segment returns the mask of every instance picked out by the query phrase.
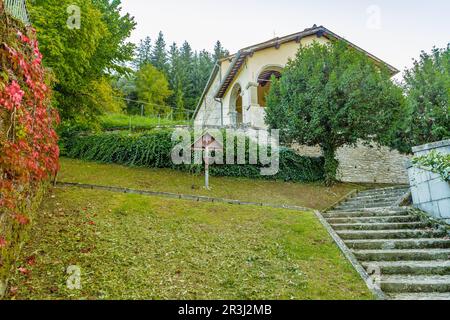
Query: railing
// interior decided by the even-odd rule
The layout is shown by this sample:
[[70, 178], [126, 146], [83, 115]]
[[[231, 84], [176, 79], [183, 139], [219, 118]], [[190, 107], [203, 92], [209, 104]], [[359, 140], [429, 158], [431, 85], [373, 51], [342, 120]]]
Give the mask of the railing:
[[26, 25], [30, 24], [28, 13], [26, 6], [26, 0], [0, 0], [4, 2], [4, 4], [5, 12], [15, 18], [21, 21]]

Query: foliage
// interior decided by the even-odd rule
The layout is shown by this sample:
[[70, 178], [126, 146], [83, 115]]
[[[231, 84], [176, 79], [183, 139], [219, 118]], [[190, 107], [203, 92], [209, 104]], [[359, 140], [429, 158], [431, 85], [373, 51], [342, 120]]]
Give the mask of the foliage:
[[58, 161], [59, 153], [57, 138], [54, 127], [59, 121], [58, 113], [51, 106], [51, 91], [49, 87], [49, 79], [42, 65], [42, 55], [39, 50], [34, 29], [26, 28], [5, 15], [0, 1], [0, 34], [1, 38], [0, 53], [0, 223], [0, 292], [4, 287], [4, 281], [7, 276], [12, 262], [20, 248], [36, 205], [40, 199], [43, 184], [58, 171], [59, 165]]
[[139, 68], [146, 64], [151, 63], [152, 51], [151, 37], [147, 37], [143, 40], [141, 40], [139, 45], [136, 50], [135, 57], [134, 61], [133, 59], [133, 64], [136, 70], [141, 69]]
[[124, 101], [121, 96], [122, 92], [112, 87], [110, 80], [104, 77], [92, 83], [91, 88], [94, 94], [92, 97], [92, 102], [96, 107], [102, 114], [109, 113], [122, 113], [126, 106]]
[[[65, 148], [69, 157], [86, 160], [93, 160], [108, 163], [114, 163], [135, 166], [141, 166], [153, 168], [170, 168], [197, 173], [203, 170], [203, 165], [174, 165], [171, 160], [171, 151], [177, 143], [171, 141], [173, 130], [157, 130], [139, 134], [105, 133], [89, 135], [81, 135], [68, 142]], [[323, 161], [319, 158], [310, 158], [300, 156], [290, 149], [282, 148], [280, 152], [280, 172], [274, 176], [261, 176], [260, 171], [263, 165], [215, 165], [211, 167], [211, 175], [216, 176], [226, 176], [269, 179], [298, 182], [305, 181], [317, 181], [323, 179]], [[249, 142], [247, 139], [246, 148], [246, 159], [249, 159]], [[237, 164], [237, 155], [235, 161]]]
[[216, 62], [228, 56], [229, 55], [229, 51], [224, 48], [223, 47], [221, 42], [219, 41], [217, 41], [214, 48], [213, 61]]
[[136, 88], [139, 100], [145, 102], [145, 114], [150, 115], [163, 115], [169, 113], [169, 108], [166, 101], [172, 92], [169, 88], [169, 84], [164, 74], [151, 64], [146, 64], [136, 73]]
[[[149, 37], [141, 41], [136, 51], [134, 66], [138, 70], [148, 62], [149, 62], [167, 77], [172, 95], [168, 98], [168, 103], [172, 110], [173, 115], [177, 119], [189, 119], [196, 107], [199, 99], [209, 78], [215, 59], [219, 59], [229, 54], [218, 40], [212, 55], [207, 50], [193, 51], [189, 43], [186, 40], [180, 47], [174, 42], [167, 51], [164, 35], [161, 31], [153, 47]], [[136, 103], [130, 100], [135, 100], [138, 95], [137, 88], [133, 88], [136, 90], [129, 95], [128, 110], [138, 110]]]
[[132, 131], [138, 130], [140, 131], [145, 130], [149, 130], [159, 126], [167, 126], [188, 125], [189, 123], [184, 120], [172, 120], [167, 118], [145, 117], [135, 115], [113, 114], [108, 114], [101, 116], [99, 120], [101, 128], [104, 130], [130, 130], [130, 126]]
[[403, 117], [394, 142], [396, 147], [401, 150], [407, 152], [411, 152], [412, 147], [450, 138], [450, 44], [444, 49], [440, 49], [434, 48], [431, 53], [422, 52], [419, 61], [414, 61], [414, 65], [411, 69], [406, 71], [404, 79], [404, 87], [407, 94], [407, 108]]
[[433, 172], [440, 175], [444, 181], [450, 182], [450, 154], [446, 154], [440, 153], [436, 151], [433, 151], [426, 155], [422, 156], [414, 157], [412, 161], [414, 165], [423, 167], [427, 168]]
[[[54, 72], [57, 82], [54, 88], [57, 105], [63, 119], [70, 119], [81, 116], [91, 118], [102, 111], [98, 109], [94, 99], [97, 94], [93, 89], [93, 84], [99, 81], [107, 74], [112, 72], [123, 74], [127, 69], [122, 65], [132, 59], [134, 45], [125, 42], [136, 24], [128, 14], [123, 16], [120, 13], [120, 1], [98, 0], [66, 0], [37, 0], [28, 2], [33, 25], [38, 29], [38, 35], [44, 57], [44, 64]], [[72, 4], [79, 6], [82, 14], [81, 19], [80, 29], [70, 29], [67, 25], [69, 14], [65, 10]]]
[[345, 145], [355, 145], [359, 139], [369, 140], [373, 138], [382, 141], [384, 137], [378, 133], [389, 132], [395, 119], [399, 116], [403, 100], [402, 91], [391, 82], [389, 71], [382, 66], [378, 66], [365, 55], [349, 47], [343, 42], [338, 41], [327, 45], [314, 44], [300, 49], [294, 60], [289, 61], [280, 80], [272, 79], [273, 84], [268, 96], [268, 104], [266, 122], [273, 128], [282, 130], [282, 139], [287, 142], [296, 142], [300, 144], [313, 146], [318, 145], [322, 148], [325, 158], [326, 182], [331, 183], [335, 181], [338, 164], [335, 154], [338, 148]]
[[164, 38], [164, 36], [162, 32], [160, 32], [153, 48], [151, 56], [151, 62], [155, 68], [161, 72], [165, 75], [167, 75], [168, 71], [168, 60], [166, 48], [166, 44]]

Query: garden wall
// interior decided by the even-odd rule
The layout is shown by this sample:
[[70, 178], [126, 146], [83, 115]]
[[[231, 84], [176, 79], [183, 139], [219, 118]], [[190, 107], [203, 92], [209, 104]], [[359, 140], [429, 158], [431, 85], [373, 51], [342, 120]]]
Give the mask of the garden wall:
[[[361, 142], [355, 147], [345, 146], [337, 150], [337, 159], [339, 160], [338, 177], [343, 182], [366, 183], [403, 184], [408, 184], [408, 173], [405, 167], [405, 163], [410, 160], [410, 156], [401, 154], [398, 151], [374, 144], [366, 145]], [[307, 156], [322, 156], [321, 147], [296, 146], [295, 149], [300, 155]]]
[[[409, 162], [408, 169], [409, 177], [414, 206], [426, 212], [435, 218], [450, 223], [450, 184], [442, 179], [440, 175], [419, 167], [414, 166]], [[450, 140], [446, 140], [413, 148], [413, 151], [416, 156], [423, 156], [435, 151], [445, 154], [450, 154]]]

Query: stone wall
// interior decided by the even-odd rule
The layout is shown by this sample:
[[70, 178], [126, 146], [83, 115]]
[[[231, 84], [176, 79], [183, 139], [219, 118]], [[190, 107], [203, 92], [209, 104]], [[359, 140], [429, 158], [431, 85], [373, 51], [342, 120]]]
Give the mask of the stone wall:
[[[409, 162], [408, 169], [409, 177], [414, 206], [426, 212], [435, 218], [450, 223], [450, 184], [442, 179], [439, 175], [422, 168], [420, 168], [413, 166]], [[446, 154], [450, 154], [450, 140], [448, 140], [417, 147], [413, 149], [415, 155], [420, 156], [425, 155], [434, 150]]]
[[[346, 146], [337, 150], [337, 158], [340, 163], [338, 171], [338, 179], [344, 182], [352, 182], [396, 184], [408, 184], [408, 174], [405, 165], [411, 157], [406, 155], [402, 155], [397, 151], [374, 144], [367, 146], [361, 142], [355, 147]], [[311, 147], [294, 145], [293, 147], [299, 154], [307, 156], [321, 156], [322, 154], [320, 147]]]

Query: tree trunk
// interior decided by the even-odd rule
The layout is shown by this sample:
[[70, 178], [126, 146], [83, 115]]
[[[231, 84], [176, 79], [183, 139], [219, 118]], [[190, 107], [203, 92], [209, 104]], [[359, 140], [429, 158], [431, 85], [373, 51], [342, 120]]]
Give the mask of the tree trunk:
[[336, 150], [334, 147], [330, 146], [324, 146], [322, 147], [325, 160], [324, 166], [325, 176], [325, 183], [328, 187], [329, 186], [333, 185], [337, 180], [337, 170], [339, 165], [339, 161], [336, 158]]

